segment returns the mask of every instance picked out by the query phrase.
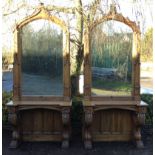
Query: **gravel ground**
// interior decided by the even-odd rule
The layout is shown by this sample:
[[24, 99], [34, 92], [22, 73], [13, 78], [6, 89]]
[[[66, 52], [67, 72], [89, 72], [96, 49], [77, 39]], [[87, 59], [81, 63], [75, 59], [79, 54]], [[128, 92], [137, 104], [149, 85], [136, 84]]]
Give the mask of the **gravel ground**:
[[142, 135], [145, 147], [142, 149], [137, 149], [135, 146], [132, 142], [106, 142], [94, 143], [93, 148], [94, 149], [89, 150], [85, 150], [79, 134], [74, 134], [69, 149], [61, 149], [61, 143], [55, 142], [23, 142], [18, 149], [8, 149], [9, 144], [11, 139], [11, 132], [8, 130], [3, 130], [3, 132], [2, 151], [3, 155], [152, 155], [153, 153], [152, 131], [151, 129], [151, 133], [146, 131], [148, 131], [148, 128], [147, 130], [142, 132]]

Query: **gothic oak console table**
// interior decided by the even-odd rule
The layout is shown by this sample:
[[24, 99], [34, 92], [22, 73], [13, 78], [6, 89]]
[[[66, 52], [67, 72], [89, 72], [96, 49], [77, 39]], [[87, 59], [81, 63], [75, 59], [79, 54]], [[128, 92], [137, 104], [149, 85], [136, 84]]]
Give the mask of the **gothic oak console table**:
[[[130, 19], [126, 18], [121, 14], [117, 12], [115, 7], [109, 11], [109, 13], [105, 15], [93, 22], [85, 25], [84, 38], [84, 98], [83, 102], [84, 110], [83, 133], [83, 137], [85, 148], [92, 148], [92, 142], [99, 141], [129, 141], [134, 140], [138, 148], [143, 147], [143, 143], [141, 139], [141, 127], [145, 121], [145, 115], [147, 108], [147, 104], [141, 101], [140, 96], [140, 30], [136, 23], [131, 21]], [[91, 63], [92, 51], [91, 46], [92, 32], [95, 27], [100, 24], [104, 22], [110, 21], [112, 20], [117, 21], [122, 23], [128, 26], [132, 29], [133, 33], [132, 62], [132, 91], [131, 96], [107, 96], [103, 94], [105, 96], [99, 95], [101, 96], [93, 96], [91, 91], [92, 85], [92, 76]]]
[[[69, 39], [70, 37], [68, 28], [66, 25], [66, 23], [55, 16], [51, 15], [44, 7], [45, 6], [40, 6], [33, 14], [27, 17], [16, 25], [14, 32], [14, 54], [13, 77], [13, 100], [7, 104], [9, 114], [8, 118], [12, 125], [13, 125], [12, 140], [10, 144], [10, 148], [16, 148], [20, 142], [25, 141], [58, 141], [62, 142], [62, 147], [65, 148], [69, 147], [69, 142], [71, 129], [70, 122], [71, 96], [70, 89], [70, 48]], [[31, 95], [26, 95], [22, 94], [21, 76], [22, 52], [22, 38], [21, 36], [22, 28], [29, 23], [39, 19], [43, 19], [53, 23], [57, 25], [62, 29], [63, 33], [63, 96], [49, 96], [43, 95], [39, 96]]]

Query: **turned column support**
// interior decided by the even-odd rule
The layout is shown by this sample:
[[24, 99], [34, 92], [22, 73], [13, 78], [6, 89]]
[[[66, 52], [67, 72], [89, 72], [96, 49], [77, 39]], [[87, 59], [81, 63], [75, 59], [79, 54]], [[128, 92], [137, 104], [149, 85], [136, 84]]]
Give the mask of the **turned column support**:
[[13, 129], [12, 136], [12, 140], [9, 146], [9, 148], [16, 148], [18, 147], [20, 142], [19, 143], [20, 139], [20, 134], [18, 124], [19, 126], [19, 118], [17, 110], [17, 107], [13, 107], [15, 106], [11, 107], [8, 107], [8, 120], [11, 125], [12, 123]]
[[62, 108], [62, 120], [63, 126], [62, 141], [62, 148], [68, 148], [69, 146], [70, 132], [70, 108], [68, 107], [64, 107], [66, 108]]
[[86, 149], [91, 149], [92, 147], [92, 138], [91, 127], [93, 119], [93, 108], [91, 107], [84, 107], [84, 134], [83, 132], [84, 136], [83, 134], [84, 138], [84, 145]]

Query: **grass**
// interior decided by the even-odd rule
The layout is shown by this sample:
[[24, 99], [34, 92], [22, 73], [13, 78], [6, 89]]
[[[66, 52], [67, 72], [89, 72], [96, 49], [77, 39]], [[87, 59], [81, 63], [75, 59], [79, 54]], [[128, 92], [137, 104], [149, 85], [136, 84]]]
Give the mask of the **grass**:
[[109, 96], [116, 95], [131, 95], [132, 85], [132, 84], [128, 82], [118, 81], [108, 81], [104, 80], [104, 81], [100, 79], [94, 79], [93, 82], [92, 93], [98, 95], [111, 95]]
[[96, 89], [92, 88], [92, 94], [95, 95], [108, 96], [106, 95], [111, 96], [130, 96], [131, 94], [131, 92], [119, 91], [111, 91], [100, 89]]

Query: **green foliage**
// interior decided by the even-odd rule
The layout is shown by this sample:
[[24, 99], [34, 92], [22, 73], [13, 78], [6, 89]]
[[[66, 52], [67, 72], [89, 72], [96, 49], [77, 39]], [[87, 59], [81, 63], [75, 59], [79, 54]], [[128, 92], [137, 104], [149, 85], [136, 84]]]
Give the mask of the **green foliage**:
[[105, 80], [94, 78], [93, 81], [92, 93], [95, 95], [95, 94], [98, 95], [103, 95], [103, 94], [105, 95], [112, 96], [127, 95], [131, 95], [131, 92], [132, 88], [131, 83], [127, 82], [119, 81], [115, 81], [117, 80], [111, 81]]
[[153, 124], [153, 95], [149, 94], [142, 94], [141, 97], [141, 99], [147, 103], [148, 105], [146, 117], [146, 123], [149, 124]]
[[[62, 69], [63, 64], [62, 59], [61, 57], [57, 57], [55, 60], [56, 55], [53, 54], [52, 56], [48, 56], [44, 55], [46, 56], [36, 55], [37, 56], [33, 55], [31, 55], [27, 54], [29, 55], [25, 55], [23, 56], [22, 67], [22, 71], [27, 73], [44, 74], [51, 75], [55, 77], [55, 76], [59, 76], [62, 74], [62, 70], [63, 68]], [[31, 52], [33, 53], [32, 50]]]
[[12, 54], [13, 53], [10, 53], [7, 49], [3, 48], [2, 51], [2, 68], [3, 70], [7, 69], [9, 64], [11, 64], [13, 59]]
[[81, 98], [77, 97], [73, 97], [72, 102], [72, 122], [75, 122], [73, 123], [77, 122], [81, 122], [82, 121], [83, 111], [82, 101]]
[[6, 104], [10, 101], [12, 100], [12, 96], [13, 96], [12, 92], [3, 92], [2, 95], [2, 120], [4, 124], [7, 123], [8, 119], [8, 113]]
[[2, 58], [2, 66], [3, 70], [7, 69], [8, 64], [9, 66], [9, 61], [7, 55], [4, 55], [3, 53]]
[[141, 57], [142, 61], [152, 61], [153, 59], [153, 28], [149, 28], [144, 35], [143, 39], [142, 40], [142, 46]]
[[94, 89], [96, 87], [97, 88], [101, 88], [110, 90], [119, 91], [127, 91], [131, 92], [131, 87], [132, 89], [131, 83], [125, 82], [127, 83], [119, 81], [114, 81], [110, 82], [112, 81], [99, 80], [95, 79], [93, 83], [93, 85]]

